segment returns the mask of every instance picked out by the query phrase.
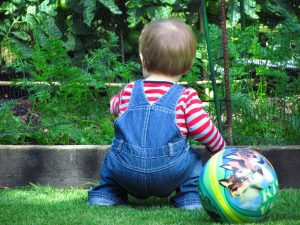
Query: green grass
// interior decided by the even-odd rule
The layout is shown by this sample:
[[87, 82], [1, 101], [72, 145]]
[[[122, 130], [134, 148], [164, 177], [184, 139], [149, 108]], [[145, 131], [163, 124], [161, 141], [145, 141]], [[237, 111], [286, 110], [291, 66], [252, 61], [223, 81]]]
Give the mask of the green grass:
[[[129, 224], [163, 224], [161, 225], [170, 224], [217, 224], [212, 221], [203, 210], [193, 211], [186, 211], [174, 208], [170, 205], [168, 199], [151, 198], [144, 200], [139, 200], [134, 198], [130, 198], [130, 206], [107, 207], [91, 206], [86, 205], [87, 194], [86, 190], [73, 188], [67, 189], [61, 189], [49, 187], [35, 186], [12, 189], [0, 189], [0, 225], [21, 225], [26, 224], [31, 225], [40, 224], [47, 225], [45, 224], [57, 225], [64, 224], [71, 225], [78, 224], [82, 225], [86, 224], [90, 225], [94, 224], [101, 225], [109, 224], [110, 225], [120, 224], [124, 225]], [[279, 196], [273, 209], [266, 220], [259, 224], [268, 225], [266, 224], [287, 225], [291, 224], [296, 225], [300, 225], [300, 190], [292, 189], [285, 189], [280, 191]]]

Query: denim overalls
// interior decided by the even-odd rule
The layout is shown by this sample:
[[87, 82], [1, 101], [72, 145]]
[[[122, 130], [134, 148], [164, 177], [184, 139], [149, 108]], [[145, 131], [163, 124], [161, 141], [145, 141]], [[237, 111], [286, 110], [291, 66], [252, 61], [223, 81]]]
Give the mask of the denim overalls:
[[115, 122], [115, 137], [109, 150], [104, 160], [101, 172], [100, 184], [92, 189], [88, 193], [88, 202], [92, 205], [111, 205], [126, 204], [128, 193], [139, 198], [145, 198], [151, 196], [166, 197], [175, 190], [176, 194], [171, 200], [175, 207], [190, 209], [202, 208], [198, 195], [198, 179], [201, 171], [202, 165], [201, 159], [198, 153], [191, 149], [186, 138], [181, 133], [176, 123], [176, 109], [177, 103], [184, 88], [182, 86], [175, 84], [157, 101], [154, 104], [150, 105], [146, 98], [143, 88], [143, 80], [139, 80], [135, 82], [128, 108]]

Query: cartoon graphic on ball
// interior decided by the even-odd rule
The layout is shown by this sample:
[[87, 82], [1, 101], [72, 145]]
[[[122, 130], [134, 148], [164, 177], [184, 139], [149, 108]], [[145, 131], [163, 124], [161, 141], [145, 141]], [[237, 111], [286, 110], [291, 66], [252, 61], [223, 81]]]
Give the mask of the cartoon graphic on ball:
[[240, 223], [247, 222], [251, 222], [263, 219], [269, 212], [273, 206], [273, 204], [279, 190], [277, 177], [274, 169], [268, 160], [261, 154], [249, 148], [229, 148], [214, 155], [205, 165], [201, 173], [199, 180], [199, 195], [205, 210], [214, 220], [226, 222], [236, 222]]

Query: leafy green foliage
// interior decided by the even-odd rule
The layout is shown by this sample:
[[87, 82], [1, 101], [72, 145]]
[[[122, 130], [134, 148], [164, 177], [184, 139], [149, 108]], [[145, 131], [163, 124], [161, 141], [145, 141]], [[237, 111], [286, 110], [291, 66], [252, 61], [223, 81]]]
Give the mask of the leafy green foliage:
[[279, 99], [263, 98], [255, 102], [248, 96], [243, 94], [232, 94], [233, 116], [233, 128], [234, 132], [239, 132], [234, 134], [236, 144], [249, 144], [249, 142], [254, 145], [287, 145], [291, 143], [297, 143], [299, 140], [299, 133], [296, 128], [300, 125], [299, 121], [294, 120], [294, 116], [299, 118], [299, 111], [290, 108], [290, 106], [295, 107], [297, 104], [290, 103], [292, 99]]
[[[30, 124], [22, 124], [17, 117], [13, 116], [11, 111], [4, 110], [5, 114], [0, 116], [6, 120], [2, 127], [6, 128], [9, 122], [13, 132], [17, 128], [20, 130], [26, 130], [20, 135], [14, 138], [25, 143], [34, 140], [35, 143], [44, 144], [108, 144], [111, 140], [113, 136], [113, 118], [110, 114], [108, 105], [111, 92], [104, 84], [105, 82], [127, 81], [132, 79], [132, 74], [134, 70], [139, 68], [137, 64], [132, 62], [123, 65], [118, 59], [119, 55], [114, 53], [118, 40], [115, 34], [111, 32], [105, 32], [106, 38], [100, 40], [101, 48], [86, 55], [83, 68], [77, 67], [68, 56], [67, 51], [61, 41], [57, 39], [49, 39], [43, 46], [35, 45], [33, 53], [31, 78], [27, 79], [22, 79], [23, 85], [30, 93], [29, 98], [34, 107], [34, 111], [40, 115], [40, 121], [38, 125], [34, 126]], [[30, 133], [25, 131], [30, 129]]]
[[[229, 6], [228, 10], [229, 24], [230, 27], [234, 27], [237, 26], [238, 23], [241, 18], [241, 14], [240, 1], [230, 0], [229, 1]], [[258, 13], [261, 11], [261, 7], [257, 2], [256, 0], [244, 0], [245, 7], [244, 10], [245, 14], [251, 19], [258, 19], [259, 17]]]
[[193, 20], [195, 15], [197, 12], [197, 8], [190, 7], [191, 1], [187, 0], [176, 1], [172, 0], [162, 0], [158, 1], [154, 0], [150, 1], [142, 0], [143, 1], [137, 0], [130, 0], [126, 2], [128, 18], [127, 19], [131, 28], [136, 27], [142, 24], [142, 25], [154, 20], [165, 18], [174, 17], [180, 18], [186, 20]]
[[[103, 27], [102, 19], [97, 12], [101, 9], [106, 8], [111, 14], [118, 14], [122, 13], [116, 4], [114, 0], [58, 0], [55, 2], [51, 0], [34, 1], [30, 0], [22, 0], [18, 1], [12, 0], [8, 0], [0, 4], [0, 18], [3, 14], [3, 23], [0, 24], [0, 45], [10, 50], [9, 54], [13, 56], [13, 60], [6, 60], [6, 66], [10, 66], [21, 71], [29, 72], [31, 68], [27, 68], [27, 64], [32, 58], [32, 47], [36, 44], [43, 46], [51, 38], [61, 39], [68, 51], [77, 51], [77, 56], [81, 61], [84, 52], [91, 48], [98, 48], [100, 45], [91, 46], [92, 39], [99, 39], [99, 32], [92, 32], [100, 27], [100, 23]], [[21, 64], [21, 67], [15, 64]]]
[[117, 14], [121, 14], [121, 11], [120, 10], [116, 4], [114, 0], [97, 0], [101, 3], [111, 11], [112, 13]]
[[[38, 143], [50, 144], [63, 143], [108, 143], [112, 133], [112, 119], [108, 111], [108, 102], [111, 95], [117, 92], [120, 88], [107, 88], [104, 83], [115, 82], [128, 82], [138, 77], [135, 71], [141, 71], [138, 60], [138, 41], [141, 29], [148, 22], [159, 18], [176, 17], [186, 21], [195, 32], [198, 42], [195, 62], [193, 68], [182, 80], [190, 82], [190, 86], [197, 90], [202, 100], [213, 101], [212, 87], [209, 83], [199, 87], [194, 82], [200, 80], [209, 80], [210, 75], [206, 44], [202, 34], [199, 30], [199, 1], [182, 0], [178, 1], [170, 0], [129, 0], [125, 1], [105, 0], [43, 0], [39, 1], [27, 0], [5, 0], [0, 3], [0, 30], [1, 65], [24, 75], [22, 88], [29, 91], [29, 98], [33, 106], [33, 113], [40, 113], [40, 123], [34, 127], [31, 123], [25, 124], [9, 108], [1, 108], [3, 112], [0, 117], [9, 122], [12, 131], [24, 131], [1, 139], [1, 142], [10, 143], [17, 140], [21, 143], [30, 143], [33, 139]], [[231, 87], [234, 124], [234, 133], [246, 137], [247, 143], [269, 143], [247, 137], [252, 136], [292, 143], [299, 141], [299, 89], [300, 85], [299, 70], [300, 31], [298, 10], [296, 1], [270, 0], [245, 0], [246, 28], [242, 33], [239, 22], [241, 18], [239, 1], [227, 0], [227, 21]], [[207, 0], [206, 5], [210, 23], [209, 28], [217, 80], [224, 81], [223, 49], [221, 44], [222, 36], [219, 19], [220, 9], [219, 1]], [[213, 104], [207, 103], [210, 116], [215, 117]], [[283, 110], [280, 101], [289, 107], [279, 116], [274, 112]], [[219, 87], [220, 100], [224, 95], [223, 82]], [[267, 119], [258, 120], [258, 115], [263, 118], [263, 113], [270, 114]], [[7, 123], [1, 122], [1, 132], [5, 132]], [[32, 82], [41, 82], [37, 85], [32, 85]], [[243, 143], [240, 138], [237, 143]], [[222, 113], [226, 112], [223, 106]]]
[[11, 108], [17, 103], [14, 101], [10, 101], [0, 104], [0, 116], [1, 120], [0, 121], [0, 134], [6, 133], [9, 126], [10, 130], [8, 131], [12, 133], [12, 135], [5, 137], [0, 136], [0, 143], [5, 144], [13, 144], [17, 143], [20, 136], [18, 133], [14, 133], [17, 132], [22, 126], [22, 122], [21, 124], [20, 118], [14, 116], [12, 110], [11, 112]]
[[96, 5], [96, 0], [87, 0], [89, 1], [84, 1], [83, 4], [85, 10], [84, 11], [84, 23], [88, 25], [89, 26], [90, 26], [93, 19], [95, 15]]

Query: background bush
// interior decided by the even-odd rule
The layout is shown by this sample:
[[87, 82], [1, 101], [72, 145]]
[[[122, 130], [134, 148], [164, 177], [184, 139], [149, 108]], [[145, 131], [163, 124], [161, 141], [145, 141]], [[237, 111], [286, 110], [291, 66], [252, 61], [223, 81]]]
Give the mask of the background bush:
[[[188, 23], [194, 31], [198, 40], [198, 46], [195, 63], [191, 71], [182, 79], [197, 90], [212, 118], [215, 119], [215, 109], [212, 103], [213, 97], [211, 84], [195, 85], [196, 80], [209, 80], [209, 70], [207, 52], [201, 19], [199, 13], [200, 1], [180, 0], [155, 0], [150, 1], [142, 0], [115, 1], [111, 0], [4, 0], [0, 5], [0, 50], [1, 80], [12, 81], [16, 84], [9, 87], [0, 87], [0, 144], [109, 144], [113, 136], [113, 117], [109, 112], [109, 98], [119, 91], [121, 87], [108, 87], [106, 83], [124, 83], [141, 77], [141, 70], [138, 58], [138, 40], [141, 30], [147, 22], [160, 18], [177, 17]], [[299, 98], [300, 28], [299, 20], [300, 14], [297, 0], [288, 1], [278, 0], [245, 0], [246, 28], [241, 30], [241, 18], [239, 1], [226, 0], [230, 70], [234, 144], [299, 144], [300, 139]], [[221, 41], [220, 14], [220, 5], [218, 0], [207, 0], [205, 6], [208, 12], [210, 35], [217, 79], [221, 82], [218, 87], [221, 104], [223, 129], [225, 138], [227, 135], [224, 102], [224, 76], [223, 53]]]

